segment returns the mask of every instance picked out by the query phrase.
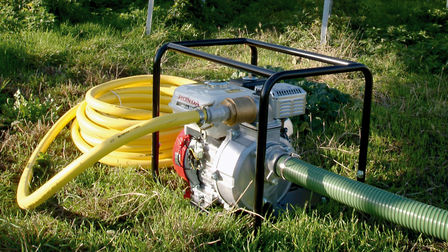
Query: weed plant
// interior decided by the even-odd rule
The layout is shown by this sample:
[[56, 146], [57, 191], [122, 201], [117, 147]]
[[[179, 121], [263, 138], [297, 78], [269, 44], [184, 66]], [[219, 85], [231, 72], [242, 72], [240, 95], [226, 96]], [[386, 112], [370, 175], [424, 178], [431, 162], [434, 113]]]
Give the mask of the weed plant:
[[[267, 217], [258, 236], [252, 234], [252, 216], [216, 207], [204, 213], [191, 206], [182, 196], [186, 186], [170, 168], [161, 171], [162, 183], [153, 183], [150, 171], [138, 167], [124, 168], [96, 164], [72, 181], [46, 203], [34, 210], [26, 211], [19, 209], [16, 202], [17, 185], [24, 166], [36, 145], [58, 117], [81, 100], [88, 89], [106, 81], [131, 75], [151, 73], [155, 50], [167, 41], [236, 37], [247, 37], [364, 63], [372, 70], [374, 77], [374, 91], [366, 182], [394, 193], [443, 208], [448, 210], [448, 87], [447, 83], [448, 45], [448, 14], [445, 1], [387, 0], [335, 1], [330, 21], [328, 45], [321, 45], [319, 39], [323, 0], [237, 1], [155, 1], [152, 35], [144, 36], [147, 1], [38, 0], [0, 1], [0, 250], [167, 250], [182, 251], [186, 250], [349, 251], [448, 251], [448, 243], [372, 217], [332, 201], [314, 206], [293, 209], [275, 219]], [[308, 79], [302, 85], [309, 89], [309, 110], [318, 109], [307, 116], [322, 113], [319, 118], [327, 118], [316, 126], [303, 124], [306, 120], [296, 119], [293, 142], [297, 152], [305, 161], [351, 178], [355, 177], [359, 145], [359, 132], [363, 93], [363, 79], [357, 74], [339, 74]], [[212, 79], [228, 79], [236, 70], [169, 52], [163, 60], [163, 73], [202, 81]], [[40, 157], [35, 183], [39, 184], [81, 154], [71, 142], [68, 130], [64, 130], [46, 154]], [[269, 65], [289, 69], [307, 68], [320, 65], [306, 60], [260, 50], [259, 65]], [[250, 62], [248, 47], [226, 46], [203, 49], [210, 53]]]

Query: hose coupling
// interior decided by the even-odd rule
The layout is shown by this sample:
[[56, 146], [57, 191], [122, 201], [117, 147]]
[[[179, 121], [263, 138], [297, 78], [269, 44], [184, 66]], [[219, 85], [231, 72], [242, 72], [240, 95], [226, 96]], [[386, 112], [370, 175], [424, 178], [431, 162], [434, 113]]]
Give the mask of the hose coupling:
[[277, 175], [277, 176], [281, 177], [281, 178], [286, 180], [286, 178], [284, 176], [284, 171], [286, 167], [286, 162], [287, 162], [294, 157], [291, 155], [283, 155], [283, 156], [287, 156], [284, 160], [280, 160], [280, 157], [282, 157], [282, 156], [278, 157], [275, 172]]
[[197, 111], [199, 115], [200, 119], [198, 123], [200, 125], [204, 124], [207, 121], [208, 117], [208, 113], [206, 109], [198, 109]]
[[253, 98], [248, 96], [243, 96], [245, 97], [227, 98], [221, 103], [223, 106], [228, 108], [230, 112], [230, 116], [223, 122], [229, 126], [232, 126], [238, 123], [246, 122], [250, 123], [255, 121], [257, 117], [257, 106]]
[[206, 114], [206, 118], [205, 121], [206, 123], [221, 122], [228, 119], [230, 114], [230, 112], [228, 108], [224, 106], [216, 106], [214, 107], [208, 107], [204, 109]]
[[257, 116], [257, 106], [254, 100], [248, 96], [244, 96], [246, 97], [227, 98], [222, 102], [220, 106], [209, 107], [205, 108], [206, 117], [205, 122], [209, 123], [218, 122], [222, 122], [228, 126], [232, 126], [238, 123], [245, 122], [251, 123], [256, 120]]
[[266, 174], [265, 180], [269, 182], [275, 180], [277, 180], [277, 178], [281, 178], [284, 179], [283, 177], [279, 176], [277, 171], [276, 171], [275, 167], [278, 166], [277, 163], [281, 157], [292, 154], [291, 153], [291, 149], [287, 146], [283, 144], [279, 143], [269, 142], [266, 150], [265, 169], [265, 176]]

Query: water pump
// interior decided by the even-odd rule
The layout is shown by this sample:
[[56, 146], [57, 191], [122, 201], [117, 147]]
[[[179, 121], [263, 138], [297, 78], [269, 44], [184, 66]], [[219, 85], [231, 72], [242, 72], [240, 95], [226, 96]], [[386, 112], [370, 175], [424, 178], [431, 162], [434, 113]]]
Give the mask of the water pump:
[[[256, 117], [260, 96], [260, 91], [263, 81], [252, 78], [239, 80], [238, 86], [231, 82], [206, 82], [202, 84], [193, 84], [180, 86], [176, 89], [169, 105], [175, 113], [197, 109], [201, 107], [213, 107], [226, 106], [233, 109], [236, 117], [242, 117], [241, 121], [248, 121], [239, 124], [237, 118], [230, 118], [221, 123], [199, 125], [194, 123], [186, 125], [177, 138], [173, 148], [173, 163], [178, 174], [189, 183], [190, 187], [186, 195], [196, 205], [202, 208], [206, 208], [216, 202], [223, 204], [225, 208], [237, 206], [252, 209], [254, 205], [254, 188], [256, 147], [258, 121]], [[278, 155], [291, 154], [294, 150], [290, 143], [288, 135], [292, 134], [292, 125], [289, 117], [305, 114], [306, 92], [300, 87], [285, 83], [278, 83], [270, 93], [270, 100], [268, 129], [266, 169], [265, 173], [264, 200], [275, 208], [283, 208], [288, 204], [297, 204], [303, 202], [309, 198], [309, 191], [295, 187], [291, 188], [291, 182], [283, 179], [275, 174], [273, 165]]]

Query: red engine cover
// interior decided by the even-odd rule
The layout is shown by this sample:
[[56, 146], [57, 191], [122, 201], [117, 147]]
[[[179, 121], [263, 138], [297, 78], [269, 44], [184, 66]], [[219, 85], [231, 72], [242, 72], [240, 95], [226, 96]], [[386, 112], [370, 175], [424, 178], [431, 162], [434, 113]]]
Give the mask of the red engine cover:
[[173, 149], [173, 156], [172, 154], [174, 167], [178, 175], [188, 182], [190, 182], [189, 181], [185, 173], [184, 166], [185, 157], [187, 153], [188, 147], [190, 143], [191, 139], [191, 135], [189, 135], [185, 134], [184, 130], [181, 130], [178, 135], [174, 144]]

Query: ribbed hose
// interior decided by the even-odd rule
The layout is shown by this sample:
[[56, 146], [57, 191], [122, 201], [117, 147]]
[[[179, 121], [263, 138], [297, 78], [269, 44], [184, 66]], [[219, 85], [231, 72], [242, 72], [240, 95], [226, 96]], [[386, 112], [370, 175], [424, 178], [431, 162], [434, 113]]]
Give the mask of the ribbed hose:
[[374, 215], [403, 226], [441, 239], [448, 240], [448, 211], [400, 196], [372, 186], [352, 180], [307, 163], [299, 159], [287, 156], [283, 156], [278, 161], [276, 165], [276, 173], [285, 179], [310, 190], [372, 215]]

